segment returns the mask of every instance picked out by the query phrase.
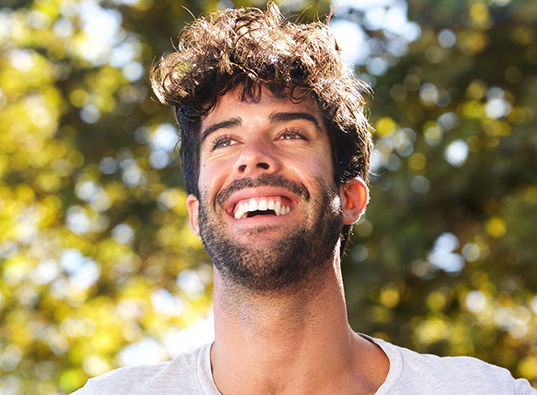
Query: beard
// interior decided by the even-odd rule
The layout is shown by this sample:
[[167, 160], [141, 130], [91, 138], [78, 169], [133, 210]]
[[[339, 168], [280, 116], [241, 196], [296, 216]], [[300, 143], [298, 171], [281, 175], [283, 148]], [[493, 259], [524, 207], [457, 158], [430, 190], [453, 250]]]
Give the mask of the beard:
[[[339, 239], [343, 224], [339, 197], [336, 186], [317, 179], [315, 183], [316, 192], [313, 199], [305, 186], [276, 175], [265, 174], [253, 179], [249, 178], [237, 180], [216, 195], [214, 208], [225, 202], [230, 195], [241, 189], [262, 186], [271, 186], [284, 188], [298, 195], [302, 204], [307, 204], [305, 220], [280, 239], [267, 246], [255, 247], [237, 242], [225, 232], [224, 224], [219, 218], [203, 191], [199, 207], [199, 221], [201, 238], [206, 249], [224, 282], [237, 285], [245, 289], [262, 293], [273, 292], [296, 291], [310, 283], [313, 278], [322, 274], [327, 266], [332, 264], [334, 256], [339, 251], [335, 247]], [[260, 237], [272, 228], [268, 226], [247, 231], [250, 238]]]

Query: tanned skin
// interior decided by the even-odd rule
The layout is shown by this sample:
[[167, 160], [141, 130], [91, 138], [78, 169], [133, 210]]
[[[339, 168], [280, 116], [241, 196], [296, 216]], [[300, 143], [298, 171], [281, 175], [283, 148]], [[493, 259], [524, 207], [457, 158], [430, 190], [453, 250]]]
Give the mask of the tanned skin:
[[[192, 230], [197, 236], [204, 232], [201, 222], [207, 221], [232, 243], [249, 249], [256, 258], [244, 263], [258, 287], [249, 286], [247, 281], [233, 278], [222, 263], [223, 270], [214, 269], [214, 291], [215, 341], [211, 350], [212, 373], [217, 387], [223, 395], [268, 394], [374, 394], [385, 380], [389, 369], [389, 359], [379, 347], [354, 332], [348, 324], [341, 272], [338, 239], [321, 262], [312, 263], [313, 269], [302, 279], [291, 279], [292, 285], [270, 287], [270, 278], [263, 277], [267, 267], [283, 262], [275, 262], [278, 252], [270, 248], [298, 228], [315, 233], [320, 209], [337, 217], [339, 225], [355, 223], [364, 211], [368, 198], [367, 186], [358, 176], [343, 185], [335, 186], [329, 139], [322, 117], [313, 101], [297, 103], [275, 98], [264, 89], [258, 103], [240, 101], [233, 89], [218, 99], [216, 107], [202, 119], [199, 186], [201, 203], [193, 194], [188, 197], [187, 202]], [[304, 186], [308, 192], [308, 198], [275, 186], [245, 188], [232, 194], [225, 201], [216, 203], [219, 193], [238, 180], [245, 178], [254, 179], [264, 174], [274, 175]], [[258, 215], [248, 218], [235, 218], [237, 203], [251, 199], [280, 200], [289, 206], [289, 212], [282, 215]], [[329, 207], [323, 207], [321, 196], [323, 185], [334, 185]], [[200, 215], [200, 205], [204, 206], [203, 219]]]

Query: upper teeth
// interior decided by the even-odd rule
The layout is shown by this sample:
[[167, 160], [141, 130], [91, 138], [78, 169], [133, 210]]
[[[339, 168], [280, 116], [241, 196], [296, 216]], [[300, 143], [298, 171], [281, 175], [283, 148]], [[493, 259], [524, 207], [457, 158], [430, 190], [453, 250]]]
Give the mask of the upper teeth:
[[282, 215], [287, 213], [291, 211], [290, 207], [282, 205], [279, 200], [274, 201], [273, 199], [261, 198], [251, 198], [248, 200], [239, 202], [237, 205], [237, 210], [234, 215], [235, 219], [240, 219], [247, 218], [247, 212], [273, 210], [276, 215]]

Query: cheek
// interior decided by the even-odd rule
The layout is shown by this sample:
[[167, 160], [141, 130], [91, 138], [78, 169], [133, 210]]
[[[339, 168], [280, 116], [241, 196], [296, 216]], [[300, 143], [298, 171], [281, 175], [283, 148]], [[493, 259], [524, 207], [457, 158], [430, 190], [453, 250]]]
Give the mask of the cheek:
[[302, 160], [296, 165], [300, 167], [302, 172], [308, 173], [316, 178], [329, 180], [333, 180], [334, 172], [334, 167], [332, 158], [330, 153], [323, 155], [317, 155], [310, 157], [312, 158]]
[[232, 167], [229, 165], [221, 161], [217, 162], [208, 162], [200, 165], [200, 171], [198, 181], [198, 186], [201, 192], [203, 190], [208, 192], [211, 196], [215, 190], [218, 191], [225, 184], [227, 179], [232, 173]]
[[333, 172], [332, 170], [333, 166], [330, 160], [325, 160], [321, 161], [317, 160], [302, 160], [304, 161], [297, 162], [293, 164], [292, 168], [288, 167], [290, 171], [289, 175], [294, 174], [299, 182], [304, 183], [311, 193], [318, 183], [324, 186], [331, 186], [334, 182]]

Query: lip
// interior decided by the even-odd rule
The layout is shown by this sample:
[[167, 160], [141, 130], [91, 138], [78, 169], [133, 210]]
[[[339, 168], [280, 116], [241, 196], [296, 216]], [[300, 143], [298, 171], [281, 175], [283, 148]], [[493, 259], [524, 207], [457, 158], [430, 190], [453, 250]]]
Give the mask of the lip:
[[261, 186], [263, 187], [247, 188], [243, 189], [233, 194], [224, 205], [224, 209], [230, 217], [234, 219], [234, 210], [235, 206], [238, 202], [252, 198], [267, 197], [281, 197], [290, 202], [291, 211], [295, 209], [298, 204], [298, 198], [293, 193], [286, 189], [266, 186]]

